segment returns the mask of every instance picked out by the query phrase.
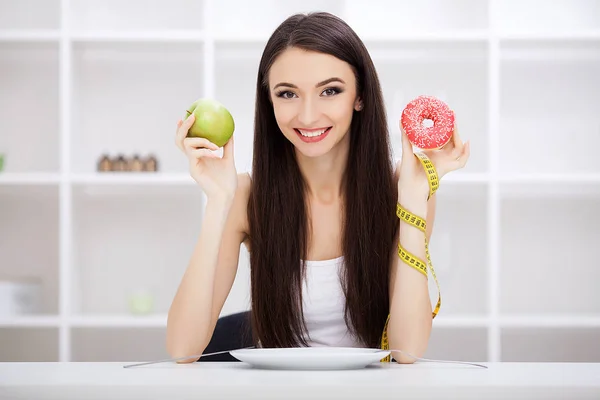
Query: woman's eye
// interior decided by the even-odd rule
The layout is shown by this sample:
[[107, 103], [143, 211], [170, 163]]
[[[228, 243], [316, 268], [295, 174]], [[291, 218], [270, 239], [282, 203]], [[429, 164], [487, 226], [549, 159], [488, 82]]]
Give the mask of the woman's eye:
[[340, 93], [340, 90], [335, 88], [328, 88], [323, 91], [323, 95], [324, 94], [327, 96], [332, 96], [337, 94]]
[[282, 91], [278, 93], [277, 96], [285, 99], [289, 99], [293, 98], [294, 94], [293, 92], [287, 91]]

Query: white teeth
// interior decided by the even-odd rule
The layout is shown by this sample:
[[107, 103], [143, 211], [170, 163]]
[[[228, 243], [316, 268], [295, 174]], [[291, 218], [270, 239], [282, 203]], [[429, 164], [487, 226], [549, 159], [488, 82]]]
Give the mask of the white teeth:
[[324, 133], [327, 129], [327, 128], [324, 129], [316, 131], [305, 131], [298, 129], [298, 130], [303, 136], [308, 137], [314, 137], [319, 136]]

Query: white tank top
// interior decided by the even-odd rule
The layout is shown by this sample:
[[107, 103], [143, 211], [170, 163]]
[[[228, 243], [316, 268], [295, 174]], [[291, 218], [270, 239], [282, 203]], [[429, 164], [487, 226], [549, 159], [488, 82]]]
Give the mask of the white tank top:
[[345, 347], [361, 347], [358, 341], [349, 332], [344, 320], [344, 311], [345, 297], [342, 290], [339, 273], [343, 265], [343, 256], [335, 259], [319, 261], [306, 261], [306, 275], [303, 285], [303, 309], [308, 335], [307, 342], [309, 346], [316, 347], [328, 346]]

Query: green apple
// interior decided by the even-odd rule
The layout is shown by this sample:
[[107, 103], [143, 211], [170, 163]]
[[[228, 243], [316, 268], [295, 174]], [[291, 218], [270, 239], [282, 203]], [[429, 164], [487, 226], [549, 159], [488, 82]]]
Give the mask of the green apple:
[[234, 120], [230, 112], [219, 102], [213, 99], [205, 98], [200, 98], [190, 105], [186, 112], [186, 119], [192, 112], [195, 116], [195, 120], [193, 124], [190, 128], [187, 135], [189, 137], [198, 137], [205, 138], [220, 147], [225, 145], [233, 134], [235, 127]]

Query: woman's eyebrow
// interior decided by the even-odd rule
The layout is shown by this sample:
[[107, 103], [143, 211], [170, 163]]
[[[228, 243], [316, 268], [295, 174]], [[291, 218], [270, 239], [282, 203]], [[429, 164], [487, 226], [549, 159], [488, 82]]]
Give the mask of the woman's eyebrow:
[[323, 81], [318, 83], [315, 87], [317, 87], [317, 88], [328, 84], [332, 82], [339, 82], [343, 84], [345, 84], [345, 83], [341, 78], [337, 77], [331, 77], [333, 78], [329, 78]]
[[[315, 87], [317, 88], [323, 86], [332, 82], [339, 82], [343, 84], [345, 84], [345, 83], [341, 78], [337, 77], [331, 77], [316, 84]], [[278, 87], [283, 86], [293, 88], [299, 88], [295, 85], [290, 83], [285, 82], [281, 82], [277, 84], [276, 84], [273, 89], [275, 89]]]

